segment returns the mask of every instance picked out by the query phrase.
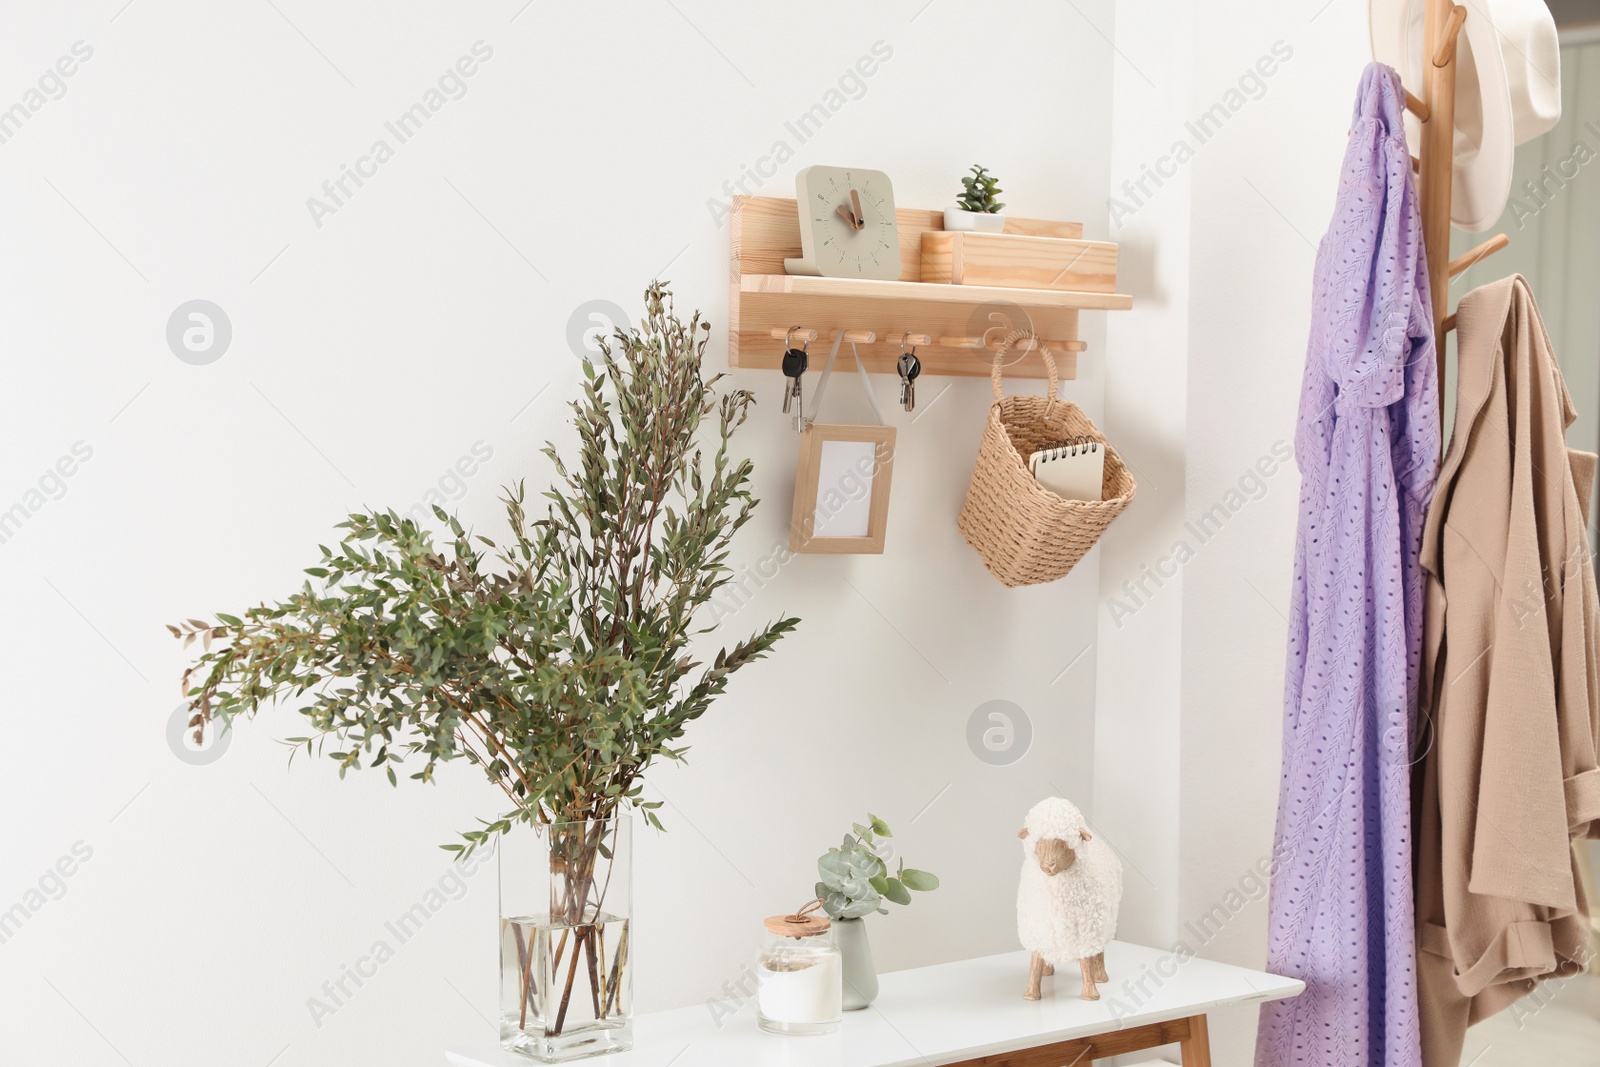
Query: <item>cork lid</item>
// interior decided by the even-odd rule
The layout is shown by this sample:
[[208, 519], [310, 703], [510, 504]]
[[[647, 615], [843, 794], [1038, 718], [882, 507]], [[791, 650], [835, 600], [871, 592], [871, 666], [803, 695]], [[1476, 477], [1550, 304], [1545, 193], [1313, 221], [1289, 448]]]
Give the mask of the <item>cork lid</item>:
[[799, 938], [813, 936], [829, 931], [832, 922], [825, 916], [815, 913], [823, 904], [819, 897], [804, 905], [793, 914], [768, 917], [764, 923], [766, 930], [775, 935]]

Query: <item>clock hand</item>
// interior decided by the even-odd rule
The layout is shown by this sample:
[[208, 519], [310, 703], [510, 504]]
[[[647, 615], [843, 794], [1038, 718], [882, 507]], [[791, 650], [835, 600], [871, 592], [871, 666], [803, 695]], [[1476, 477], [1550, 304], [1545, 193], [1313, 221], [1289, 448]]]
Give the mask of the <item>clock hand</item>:
[[836, 209], [837, 213], [849, 223], [854, 228], [856, 225], [855, 219], [850, 210], [845, 204], [839, 204]]
[[853, 221], [855, 228], [859, 230], [864, 228], [865, 223], [864, 212], [862, 208], [859, 193], [853, 187], [850, 191], [850, 197], [852, 205]]

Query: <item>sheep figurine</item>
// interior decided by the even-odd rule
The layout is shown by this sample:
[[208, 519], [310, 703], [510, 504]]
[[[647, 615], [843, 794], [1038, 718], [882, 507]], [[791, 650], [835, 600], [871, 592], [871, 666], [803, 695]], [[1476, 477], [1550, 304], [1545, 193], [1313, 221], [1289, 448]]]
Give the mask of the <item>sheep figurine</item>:
[[1054, 973], [1055, 966], [1077, 961], [1082, 979], [1081, 999], [1099, 1000], [1096, 983], [1108, 982], [1103, 951], [1114, 937], [1122, 888], [1122, 866], [1114, 851], [1091, 834], [1079, 809], [1065, 798], [1053, 797], [1039, 802], [1029, 811], [1024, 828], [1018, 832], [1024, 855], [1018, 898], [1018, 935], [1024, 949], [1032, 952], [1025, 1000], [1041, 998], [1041, 978]]

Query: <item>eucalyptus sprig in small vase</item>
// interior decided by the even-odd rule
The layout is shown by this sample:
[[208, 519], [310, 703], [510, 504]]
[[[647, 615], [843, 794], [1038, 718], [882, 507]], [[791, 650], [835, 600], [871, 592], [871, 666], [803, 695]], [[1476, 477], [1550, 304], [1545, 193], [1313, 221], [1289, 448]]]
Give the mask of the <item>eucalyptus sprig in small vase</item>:
[[[852, 832], [845, 835], [840, 846], [831, 849], [818, 859], [819, 879], [814, 889], [828, 915], [834, 920], [834, 935], [842, 957], [844, 1010], [857, 1010], [867, 1007], [878, 994], [878, 982], [863, 919], [873, 913], [887, 914], [884, 900], [903, 906], [911, 903], [911, 891], [926, 892], [939, 888], [939, 879], [931, 873], [907, 867], [897, 856], [890, 827], [881, 819], [869, 813], [868, 824], [853, 823]], [[889, 863], [896, 863], [894, 874], [889, 873]]]

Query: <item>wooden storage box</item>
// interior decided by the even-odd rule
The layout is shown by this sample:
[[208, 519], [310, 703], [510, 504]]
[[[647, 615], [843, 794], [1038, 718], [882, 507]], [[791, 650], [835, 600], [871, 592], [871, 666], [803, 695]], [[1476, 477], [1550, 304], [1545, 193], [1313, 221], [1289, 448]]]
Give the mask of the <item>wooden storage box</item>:
[[947, 284], [1106, 293], [1116, 293], [1117, 247], [1116, 243], [1004, 233], [925, 231], [921, 239], [921, 281]]

